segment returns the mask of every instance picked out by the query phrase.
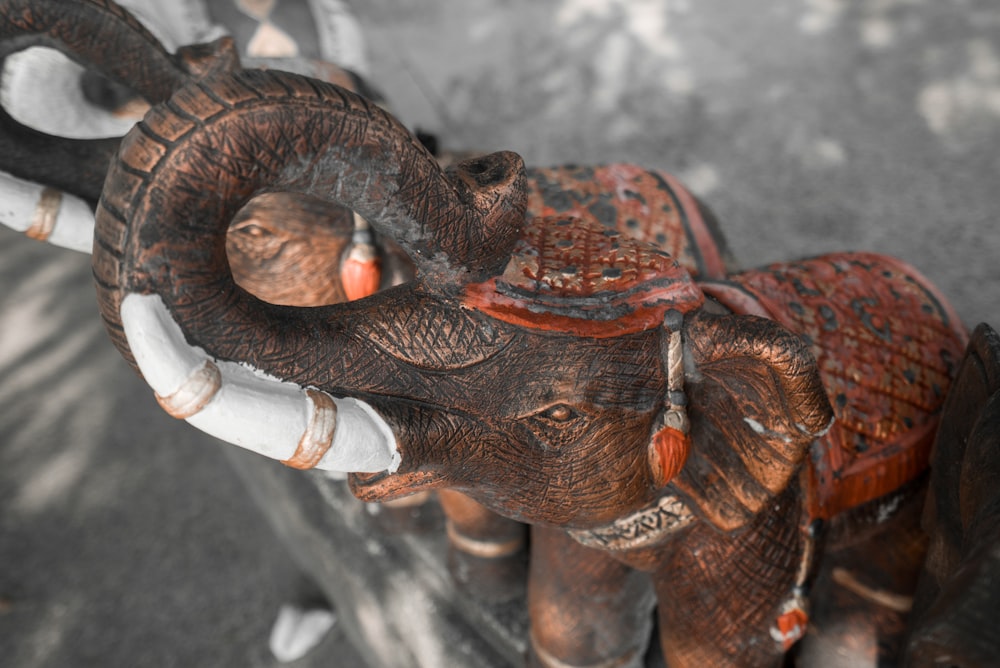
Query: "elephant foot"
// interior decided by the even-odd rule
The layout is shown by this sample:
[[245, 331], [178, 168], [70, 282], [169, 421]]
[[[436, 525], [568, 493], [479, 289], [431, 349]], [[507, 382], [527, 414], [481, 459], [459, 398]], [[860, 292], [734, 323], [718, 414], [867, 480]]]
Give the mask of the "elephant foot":
[[926, 550], [927, 540], [919, 525], [923, 499], [922, 487], [893, 504], [874, 507], [875, 511], [896, 507], [891, 516], [879, 522], [859, 521], [852, 515], [864, 514], [865, 507], [858, 509], [841, 518], [842, 526], [833, 526], [827, 540], [827, 549], [811, 593], [812, 608], [808, 632], [796, 649], [796, 665], [805, 666], [855, 667], [893, 665], [899, 660], [920, 567]]
[[596, 661], [584, 662], [576, 662], [559, 658], [537, 644], [532, 636], [526, 664], [530, 668], [644, 668], [645, 664], [643, 652], [638, 649], [632, 649], [617, 656], [602, 658]]
[[527, 575], [527, 527], [521, 523], [499, 516], [465, 495], [451, 490], [440, 490], [438, 496], [447, 519], [446, 524], [448, 543], [448, 566], [454, 583], [470, 596], [481, 601], [498, 603], [523, 594]]
[[525, 527], [518, 525], [518, 535], [487, 539], [475, 538], [462, 533], [450, 520], [447, 524], [447, 533], [449, 542], [448, 559], [448, 568], [454, 582], [461, 590], [476, 600], [492, 603], [501, 603], [523, 594], [528, 570]]

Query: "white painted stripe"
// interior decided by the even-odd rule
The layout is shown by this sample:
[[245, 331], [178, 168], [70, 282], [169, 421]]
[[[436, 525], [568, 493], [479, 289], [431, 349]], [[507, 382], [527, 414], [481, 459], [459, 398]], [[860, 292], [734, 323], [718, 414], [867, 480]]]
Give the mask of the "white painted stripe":
[[[94, 214], [83, 200], [63, 192], [54, 228], [46, 241], [52, 244], [88, 254], [92, 252], [94, 228]], [[35, 214], [42, 197], [43, 186], [13, 176], [0, 170], [0, 223], [15, 230], [23, 232], [28, 230], [35, 218]]]
[[[284, 460], [292, 457], [313, 413], [313, 403], [304, 389], [296, 384], [279, 380], [236, 363], [216, 361], [222, 376], [222, 388], [201, 411], [186, 420], [206, 433], [223, 440], [275, 459]], [[128, 294], [122, 302], [121, 316], [129, 346], [146, 381], [158, 395], [167, 396], [176, 392], [209, 357], [205, 351], [188, 345], [181, 330], [158, 295]], [[396, 471], [401, 460], [391, 428], [371, 406], [352, 398], [334, 398], [338, 415], [333, 444], [316, 468], [348, 472]]]

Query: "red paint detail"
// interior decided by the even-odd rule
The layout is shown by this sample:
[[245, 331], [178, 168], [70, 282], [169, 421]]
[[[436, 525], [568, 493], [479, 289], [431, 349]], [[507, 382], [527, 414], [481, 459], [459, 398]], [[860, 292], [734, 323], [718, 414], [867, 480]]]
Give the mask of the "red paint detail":
[[466, 287], [464, 302], [466, 307], [477, 310], [503, 321], [533, 329], [604, 338], [644, 331], [661, 325], [666, 312], [672, 308], [684, 313], [700, 307], [705, 297], [686, 271], [667, 254], [655, 247], [617, 233], [594, 221], [547, 218], [534, 220], [527, 228], [502, 276]]
[[350, 301], [363, 298], [375, 293], [378, 289], [381, 279], [381, 268], [378, 260], [360, 260], [349, 257], [343, 263], [341, 269], [341, 280], [346, 297]]
[[693, 237], [693, 242], [700, 252], [703, 262], [703, 268], [699, 275], [707, 279], [725, 277], [727, 273], [721, 252], [710, 232], [696, 200], [687, 188], [671, 174], [660, 172], [661, 177], [670, 185], [679, 201], [680, 206], [687, 216], [689, 229]]
[[699, 282], [699, 286], [706, 295], [714, 298], [723, 304], [733, 312], [745, 315], [754, 315], [774, 320], [774, 316], [753, 296], [742, 291], [739, 287], [730, 284], [707, 281]]
[[805, 635], [808, 625], [808, 616], [802, 608], [795, 607], [780, 615], [777, 619], [776, 624], [784, 650], [787, 651], [800, 639]]
[[814, 444], [806, 476], [811, 516], [826, 518], [884, 495], [919, 476], [927, 468], [932, 440], [944, 399], [968, 336], [946, 301], [919, 273], [898, 260], [873, 254], [840, 253], [795, 263], [773, 265], [732, 277], [728, 284], [702, 284], [703, 290], [737, 313], [768, 315], [789, 329], [807, 336], [837, 420], [829, 432]]
[[674, 428], [667, 426], [658, 431], [653, 435], [654, 463], [658, 470], [654, 471], [657, 481], [660, 486], [668, 484], [681, 470], [687, 459], [691, 446], [690, 436]]

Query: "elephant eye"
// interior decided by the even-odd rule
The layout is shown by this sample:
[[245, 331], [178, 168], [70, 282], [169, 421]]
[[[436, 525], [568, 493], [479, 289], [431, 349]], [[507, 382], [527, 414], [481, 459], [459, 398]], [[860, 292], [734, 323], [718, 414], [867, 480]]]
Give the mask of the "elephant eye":
[[563, 404], [557, 404], [538, 414], [536, 417], [556, 423], [567, 423], [580, 415], [570, 407]]
[[587, 430], [589, 422], [586, 412], [562, 403], [549, 406], [544, 409], [523, 418], [526, 426], [541, 447], [552, 450], [559, 450], [572, 444]]
[[269, 230], [259, 225], [252, 223], [248, 223], [237, 228], [237, 231], [255, 238], [262, 238], [272, 236], [272, 232]]

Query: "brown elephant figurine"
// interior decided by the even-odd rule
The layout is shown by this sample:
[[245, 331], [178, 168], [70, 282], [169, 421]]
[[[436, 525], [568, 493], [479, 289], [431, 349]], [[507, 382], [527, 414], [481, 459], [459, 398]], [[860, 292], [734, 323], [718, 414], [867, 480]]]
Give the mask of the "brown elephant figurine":
[[931, 541], [915, 599], [907, 653], [907, 666], [956, 666], [960, 668], [984, 668], [995, 665], [1000, 654], [1000, 636], [995, 629], [1000, 607], [1000, 335], [984, 323], [975, 329], [958, 375], [944, 407], [932, 457], [932, 476], [924, 514], [924, 525]]
[[[320, 306], [362, 297], [412, 278], [414, 269], [408, 257], [390, 238], [375, 239], [364, 220], [345, 208], [322, 199], [293, 193], [271, 192], [258, 195], [236, 214], [227, 234], [226, 252], [236, 284], [273, 305]], [[590, 219], [664, 247], [695, 276], [723, 277], [733, 265], [709, 212], [672, 177], [621, 163], [596, 167], [562, 167], [529, 170], [529, 216], [569, 214]], [[2, 0], [7, 21], [0, 39], [10, 53], [34, 44], [52, 45], [90, 67], [85, 76], [105, 72], [117, 93], [142, 91], [150, 101], [159, 102], [190, 77], [239, 67], [239, 60], [225, 39], [207, 50], [189, 47], [172, 56], [128, 11], [110, 1], [74, 0], [58, 6]], [[29, 235], [89, 252], [92, 246], [92, 215], [71, 193], [94, 200], [104, 177], [98, 166], [107, 163], [117, 139], [78, 141], [38, 134], [8, 118], [4, 136], [11, 142], [34, 136], [59, 151], [71, 146], [80, 162], [72, 164], [51, 153], [47, 171], [25, 174], [70, 192], [45, 189], [37, 206], [31, 196], [25, 205], [35, 210], [22, 216]], [[447, 516], [453, 572], [462, 586], [478, 598], [498, 600], [511, 594], [510, 580], [524, 568], [517, 555], [525, 548], [525, 527], [495, 515], [462, 494], [442, 490], [441, 502]], [[357, 91], [371, 89], [361, 78], [328, 64], [320, 72], [330, 81]], [[402, 505], [401, 511], [378, 514], [394, 526], [411, 515], [409, 510], [422, 496], [415, 495], [389, 505]], [[18, 172], [22, 167], [13, 152], [0, 167]], [[57, 224], [54, 215], [38, 215], [45, 208], [72, 217]], [[113, 49], [127, 47], [138, 56], [125, 60]], [[103, 40], [81, 39], [94, 33], [107, 37]], [[191, 56], [199, 55], [199, 68], [192, 68]], [[66, 168], [70, 182], [58, 175]], [[209, 68], [213, 57], [221, 61]]]
[[[776, 664], [805, 632], [834, 635], [850, 642], [863, 628], [874, 641], [845, 649], [869, 658], [899, 635], [904, 610], [885, 605], [884, 592], [907, 595], [924, 552], [915, 518], [937, 415], [967, 336], [944, 299], [908, 265], [873, 254], [837, 254], [696, 283], [665, 251], [592, 221], [560, 216], [526, 220], [527, 179], [519, 156], [500, 152], [442, 170], [430, 154], [391, 115], [345, 90], [284, 73], [243, 71], [186, 87], [151, 112], [124, 140], [99, 205], [94, 265], [102, 314], [115, 345], [138, 367], [167, 411], [216, 436], [298, 467], [350, 471], [352, 491], [364, 500], [385, 500], [431, 488], [451, 488], [512, 519], [535, 524], [530, 585], [533, 661], [545, 665], [633, 665], [640, 659], [649, 604], [647, 572], [656, 591], [662, 648], [670, 666]], [[255, 195], [283, 190], [321, 197], [351, 208], [403, 248], [418, 269], [414, 280], [357, 301], [310, 309], [268, 305], [235, 285], [224, 251], [228, 222]]]

